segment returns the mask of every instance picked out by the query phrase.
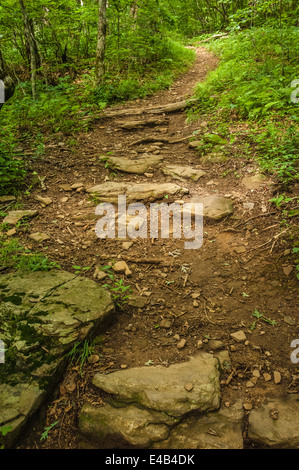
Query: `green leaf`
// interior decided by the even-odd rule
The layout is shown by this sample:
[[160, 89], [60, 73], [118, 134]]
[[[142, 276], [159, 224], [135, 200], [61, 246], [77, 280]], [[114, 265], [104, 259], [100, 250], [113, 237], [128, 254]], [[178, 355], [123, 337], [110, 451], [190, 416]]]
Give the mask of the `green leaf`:
[[261, 318], [263, 316], [262, 312], [261, 314], [258, 310], [255, 310], [253, 314], [253, 316], [257, 318]]

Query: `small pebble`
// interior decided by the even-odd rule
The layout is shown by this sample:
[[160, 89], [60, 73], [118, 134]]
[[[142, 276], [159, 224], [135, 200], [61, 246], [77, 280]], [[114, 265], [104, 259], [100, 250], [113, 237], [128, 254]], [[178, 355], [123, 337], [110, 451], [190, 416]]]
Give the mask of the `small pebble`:
[[274, 371], [273, 376], [274, 374], [274, 382], [275, 384], [279, 384], [281, 381], [281, 375], [279, 371]]
[[186, 344], [186, 340], [185, 339], [181, 339], [179, 343], [178, 342], [177, 347], [178, 349], [182, 349], [184, 348]]
[[270, 381], [272, 377], [271, 378], [271, 374], [267, 373], [264, 373], [263, 375], [265, 382], [266, 382]]
[[185, 385], [186, 392], [187, 391], [192, 391], [193, 387], [193, 384], [191, 383], [189, 383]]

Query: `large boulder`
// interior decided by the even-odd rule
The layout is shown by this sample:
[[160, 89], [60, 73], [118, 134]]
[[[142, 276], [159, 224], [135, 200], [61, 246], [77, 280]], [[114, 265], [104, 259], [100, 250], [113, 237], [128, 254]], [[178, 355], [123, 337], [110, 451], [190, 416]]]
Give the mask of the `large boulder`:
[[252, 441], [261, 445], [273, 448], [286, 449], [299, 449], [299, 393], [285, 400], [272, 399], [251, 411], [249, 417], [248, 438]]
[[155, 442], [163, 441], [169, 436], [170, 428], [177, 421], [164, 413], [155, 412], [151, 410], [141, 409], [133, 405], [126, 406], [120, 409], [112, 406], [108, 404], [102, 407], [95, 407], [85, 403], [80, 414], [79, 427], [85, 439], [94, 445], [100, 448], [124, 448], [135, 447], [148, 448]]
[[[150, 368], [145, 366], [115, 372], [108, 375], [96, 374], [93, 380], [93, 384], [113, 397], [115, 401], [126, 403], [134, 403], [145, 408], [162, 412], [174, 417], [180, 417], [192, 411], [210, 411], [218, 408], [220, 404], [220, 392], [218, 362], [211, 354], [201, 353], [186, 362], [175, 364], [167, 368], [159, 366]], [[186, 384], [192, 384], [192, 389], [189, 391], [185, 388]]]
[[174, 449], [243, 449], [243, 440], [244, 412], [242, 403], [239, 401], [229, 407], [223, 405], [219, 410], [205, 414], [187, 417], [184, 421], [173, 427], [170, 433], [169, 438], [164, 441], [160, 442], [154, 444], [153, 448]]
[[0, 364], [0, 428], [7, 425], [11, 431], [5, 436], [5, 445], [11, 445], [16, 440], [22, 428], [32, 414], [39, 406], [47, 392], [51, 389], [56, 380], [58, 380], [66, 362], [66, 355], [75, 343], [101, 333], [113, 317], [114, 305], [108, 292], [92, 281], [61, 270], [54, 272], [36, 272], [2, 275], [0, 281], [1, 296], [0, 301], [0, 339], [5, 348], [4, 363]]
[[[106, 395], [106, 403], [102, 408], [86, 404], [82, 408], [79, 421], [79, 428], [81, 432], [82, 446], [86, 447], [107, 448], [166, 448], [169, 444], [174, 449], [176, 445], [183, 446], [182, 441], [178, 437], [181, 433], [181, 427], [185, 419], [189, 422], [190, 414], [196, 413], [197, 419], [205, 412], [214, 412], [220, 408], [220, 390], [218, 361], [212, 355], [205, 353], [200, 353], [186, 362], [175, 364], [167, 368], [161, 366], [153, 367], [138, 367], [115, 372], [107, 375], [97, 373], [93, 380], [93, 385]], [[234, 429], [230, 434], [230, 440], [234, 436], [234, 443], [240, 448], [240, 440], [237, 440], [237, 433], [240, 426], [240, 413], [234, 410], [236, 416], [230, 420], [230, 416], [219, 417], [219, 422], [213, 413], [214, 417], [211, 422], [222, 432], [226, 424]], [[194, 427], [197, 433], [193, 442], [190, 435], [187, 436], [185, 427], [182, 427], [187, 442], [196, 448], [200, 439], [199, 434], [205, 434], [204, 421], [199, 421], [199, 425]], [[229, 446], [227, 438], [224, 445]], [[178, 432], [174, 431], [178, 426]]]

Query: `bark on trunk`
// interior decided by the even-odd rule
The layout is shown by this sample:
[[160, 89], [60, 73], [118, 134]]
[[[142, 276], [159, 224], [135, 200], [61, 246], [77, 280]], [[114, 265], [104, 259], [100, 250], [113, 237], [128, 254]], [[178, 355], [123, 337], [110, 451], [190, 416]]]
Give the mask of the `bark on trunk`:
[[98, 86], [102, 84], [104, 80], [105, 71], [104, 58], [105, 60], [106, 37], [106, 0], [99, 0], [99, 10], [98, 29], [97, 42], [96, 53], [95, 76], [95, 86]]
[[30, 57], [30, 73], [31, 81], [32, 95], [33, 99], [36, 99], [36, 71], [39, 66], [40, 62], [38, 55], [38, 50], [34, 34], [33, 26], [27, 14], [26, 8], [24, 4], [23, 0], [19, 0], [20, 5], [22, 13], [24, 25], [24, 30], [27, 42], [28, 42]]

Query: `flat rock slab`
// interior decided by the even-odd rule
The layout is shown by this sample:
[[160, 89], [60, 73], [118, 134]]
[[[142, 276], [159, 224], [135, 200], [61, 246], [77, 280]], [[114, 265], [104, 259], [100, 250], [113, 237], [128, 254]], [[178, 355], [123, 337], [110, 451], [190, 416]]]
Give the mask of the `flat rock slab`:
[[[158, 367], [139, 367], [115, 372], [108, 375], [96, 374], [92, 383], [98, 388], [112, 395], [114, 402], [133, 403], [145, 408], [162, 412], [173, 417], [181, 417], [191, 411], [211, 411], [220, 407], [220, 390], [218, 361], [211, 354], [201, 353], [186, 362], [172, 365], [168, 368]], [[192, 383], [193, 387], [191, 391], [185, 390], [185, 385]]]
[[120, 408], [115, 408], [108, 404], [100, 408], [85, 404], [81, 410], [79, 422], [79, 428], [85, 440], [92, 443], [96, 447], [104, 449], [111, 448], [150, 448], [153, 443], [165, 440], [169, 434], [169, 427], [176, 423], [175, 419], [170, 417], [163, 413], [145, 409], [140, 409], [133, 405]]
[[5, 447], [11, 447], [17, 439], [27, 421], [39, 407], [44, 399], [46, 394], [45, 390], [42, 390], [37, 384], [21, 383], [13, 386], [8, 384], [0, 384], [0, 427], [7, 427], [10, 431], [5, 435], [5, 440], [2, 441], [0, 436], [0, 444], [5, 443]]
[[223, 163], [227, 161], [227, 158], [225, 154], [221, 152], [213, 152], [202, 156], [200, 161], [201, 161], [202, 164], [209, 165], [221, 163]]
[[36, 200], [46, 206], [50, 205], [53, 202], [51, 198], [47, 197], [43, 197], [39, 195], [37, 195], [35, 196], [35, 200]]
[[[22, 401], [22, 425], [26, 422], [44, 394], [49, 391], [63, 370], [67, 353], [77, 341], [83, 341], [87, 336], [100, 334], [114, 315], [114, 305], [108, 292], [93, 281], [62, 271], [55, 272], [34, 272], [3, 275], [0, 280], [1, 297], [0, 302], [0, 338], [3, 342], [6, 350], [4, 364], [0, 364], [0, 428], [3, 424], [12, 426], [13, 438], [8, 432], [6, 442], [10, 443], [17, 438], [21, 428], [19, 421], [20, 414], [18, 397], [24, 396], [19, 384], [24, 384], [31, 387], [30, 399]], [[8, 387], [12, 396], [16, 396], [15, 402], [10, 405], [10, 418], [7, 414], [6, 398]]]
[[244, 410], [241, 402], [237, 402], [229, 407], [222, 406], [220, 410], [202, 415], [187, 417], [184, 421], [173, 427], [170, 433], [169, 438], [161, 442], [154, 443], [153, 448], [158, 449], [243, 449], [243, 440]]
[[37, 210], [19, 210], [15, 211], [10, 211], [6, 217], [4, 218], [3, 223], [6, 223], [10, 225], [15, 225], [20, 221], [23, 219], [36, 217], [35, 216], [39, 213], [38, 212]]
[[252, 176], [246, 177], [242, 179], [242, 183], [247, 189], [251, 190], [255, 190], [259, 189], [263, 187], [270, 182], [268, 180], [264, 175], [258, 174]]
[[189, 203], [189, 207], [184, 207], [184, 212], [187, 214], [189, 211], [192, 217], [195, 215], [195, 204], [199, 203], [203, 204], [203, 216], [207, 218], [212, 219], [216, 221], [220, 220], [225, 217], [231, 215], [233, 212], [233, 202], [229, 199], [215, 195], [207, 196], [203, 198], [197, 198], [192, 199]]
[[29, 237], [32, 240], [37, 243], [41, 243], [49, 239], [50, 239], [49, 235], [43, 232], [37, 232], [30, 234]]
[[248, 437], [250, 440], [265, 446], [282, 449], [299, 449], [299, 393], [284, 401], [275, 399], [251, 411], [249, 417]]
[[127, 202], [146, 201], [151, 202], [157, 200], [162, 199], [167, 195], [180, 195], [188, 193], [188, 189], [184, 188], [172, 183], [165, 183], [161, 184], [157, 183], [141, 183], [137, 184], [126, 182], [125, 183], [119, 182], [107, 182], [87, 189], [87, 192], [97, 197], [99, 201], [111, 203], [118, 202], [118, 195], [126, 195], [127, 199]]
[[180, 179], [189, 178], [193, 180], [193, 181], [197, 181], [206, 174], [203, 170], [186, 166], [173, 165], [169, 165], [162, 168], [162, 171], [164, 175], [173, 177], [175, 179]]
[[16, 201], [16, 197], [15, 196], [5, 195], [4, 196], [0, 196], [0, 203], [7, 203], [11, 202]]
[[204, 216], [215, 220], [219, 220], [233, 213], [233, 202], [229, 199], [218, 196], [208, 196], [202, 199]]
[[198, 147], [202, 146], [202, 141], [198, 141], [198, 140], [196, 141], [190, 141], [189, 144], [189, 148], [197, 149]]
[[130, 306], [138, 308], [144, 308], [148, 301], [148, 298], [138, 295], [130, 295], [127, 301], [127, 304]]
[[133, 159], [121, 157], [109, 157], [107, 161], [111, 169], [116, 170], [127, 173], [136, 174], [143, 174], [160, 164], [163, 158], [159, 156], [150, 154], [142, 154], [139, 158]]

